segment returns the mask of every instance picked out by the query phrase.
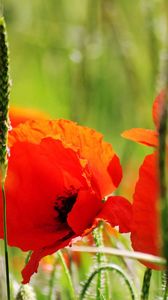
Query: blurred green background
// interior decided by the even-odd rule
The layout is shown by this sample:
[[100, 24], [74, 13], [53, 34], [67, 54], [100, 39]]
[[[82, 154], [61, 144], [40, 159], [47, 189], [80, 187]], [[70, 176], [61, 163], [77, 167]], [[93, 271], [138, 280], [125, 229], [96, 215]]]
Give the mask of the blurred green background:
[[[96, 129], [103, 133], [107, 141], [112, 142], [115, 150], [120, 156], [123, 165], [125, 177], [121, 190], [125, 196], [129, 195], [131, 201], [131, 194], [133, 190], [133, 184], [138, 173], [138, 168], [145, 154], [152, 150], [122, 139], [120, 135], [122, 131], [134, 127], [153, 128], [151, 109], [154, 98], [163, 86], [164, 82], [163, 72], [164, 64], [167, 58], [166, 51], [166, 24], [168, 17], [168, 0], [52, 0], [27, 0], [21, 1], [7, 0], [3, 3], [8, 32], [10, 48], [11, 76], [12, 80], [11, 99], [11, 105], [27, 108], [32, 108], [44, 112], [51, 118], [67, 118]], [[143, 273], [139, 263], [133, 265], [134, 275]], [[42, 292], [39, 299], [46, 299]], [[82, 276], [86, 275], [83, 264]], [[150, 299], [154, 299], [152, 293]]]
[[112, 141], [116, 150], [123, 156], [125, 142], [119, 136], [122, 131], [131, 127], [152, 127], [151, 106], [156, 93], [161, 88], [160, 77], [160, 72], [163, 59], [164, 39], [166, 27], [166, 12], [164, 0], [81, 0], [51, 0], [47, 1], [39, 0], [26, 0], [22, 1], [6, 0], [4, 4], [4, 14], [6, 18], [10, 45], [10, 49], [12, 86], [11, 101], [13, 105], [36, 108], [47, 113], [53, 118], [67, 118], [77, 121], [81, 124], [95, 128], [103, 133], [109, 141]]
[[[52, 118], [67, 118], [96, 129], [103, 133], [107, 141], [111, 142], [114, 148], [119, 155], [124, 169], [124, 175], [128, 172], [133, 173], [135, 179], [140, 164], [145, 154], [151, 150], [122, 139], [120, 135], [122, 131], [134, 127], [153, 128], [151, 109], [154, 98], [163, 86], [163, 68], [166, 57], [165, 51], [166, 43], [165, 39], [168, 4], [167, 0], [71, 0], [25, 0], [21, 2], [14, 0], [5, 0], [4, 5], [4, 14], [6, 18], [10, 47], [11, 73], [12, 83], [11, 98], [11, 105], [35, 108], [47, 114]], [[134, 170], [130, 169], [134, 166]]]

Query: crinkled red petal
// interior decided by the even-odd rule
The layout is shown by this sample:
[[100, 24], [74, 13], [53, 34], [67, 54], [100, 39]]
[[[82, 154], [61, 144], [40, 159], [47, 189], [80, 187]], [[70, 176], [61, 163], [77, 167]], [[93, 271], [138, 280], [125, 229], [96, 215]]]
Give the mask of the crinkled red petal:
[[[87, 188], [83, 165], [83, 161], [79, 160], [78, 154], [71, 149], [65, 148], [59, 140], [54, 140], [51, 138], [44, 138], [39, 145], [26, 142], [16, 142], [11, 149], [11, 154], [9, 158], [8, 174], [6, 182], [7, 211], [8, 240], [10, 245], [19, 247], [25, 251], [38, 249], [47, 245], [60, 239], [69, 232], [69, 228], [67, 224], [62, 224], [59, 220], [58, 213], [54, 208], [58, 196], [66, 195], [67, 191], [77, 192], [80, 188]], [[3, 225], [1, 216], [0, 221], [0, 237], [3, 237]], [[0, 212], [2, 216], [2, 201], [0, 201]]]
[[[135, 190], [133, 206], [133, 221], [131, 237], [133, 249], [141, 252], [156, 255], [160, 255], [160, 243], [159, 216], [158, 212], [159, 200], [159, 185], [158, 172], [157, 157], [157, 153], [156, 153], [146, 156], [146, 157], [140, 169], [139, 174], [139, 178]], [[157, 269], [159, 267], [150, 263], [144, 262], [145, 265], [151, 268]]]
[[[102, 198], [107, 195], [113, 192], [113, 191], [119, 183], [121, 178], [121, 167], [118, 159], [112, 160], [115, 154], [112, 146], [108, 143], [104, 142], [101, 134], [92, 129], [85, 127], [79, 126], [75, 123], [71, 121], [66, 120], [44, 121], [31, 121], [21, 125], [16, 128], [10, 133], [9, 140], [9, 146], [11, 146], [16, 140], [33, 142], [34, 143], [38, 143], [44, 137], [50, 136], [56, 139], [60, 139], [66, 144], [78, 150], [80, 157], [84, 158], [88, 160], [89, 167], [92, 172], [95, 181], [97, 181]], [[111, 165], [114, 161], [114, 167]]]
[[122, 137], [139, 143], [142, 144], [153, 147], [157, 147], [158, 145], [158, 133], [156, 131], [152, 130], [145, 129], [141, 128], [132, 128], [134, 129], [127, 130], [122, 133]]
[[107, 199], [107, 200], [104, 204], [104, 205], [100, 213], [98, 214], [96, 219], [101, 219], [107, 221], [112, 227], [119, 226], [119, 231], [122, 233], [130, 232], [131, 231], [132, 213], [132, 206], [130, 202], [126, 199], [124, 197], [118, 196], [112, 196]]

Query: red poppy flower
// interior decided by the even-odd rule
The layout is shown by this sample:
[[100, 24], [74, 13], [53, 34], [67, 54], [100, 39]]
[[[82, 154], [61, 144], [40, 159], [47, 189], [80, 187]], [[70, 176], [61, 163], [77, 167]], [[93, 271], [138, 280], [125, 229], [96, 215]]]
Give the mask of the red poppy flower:
[[[105, 196], [112, 193], [119, 184], [122, 176], [122, 172], [119, 160], [110, 144], [103, 141], [101, 134], [91, 129], [85, 127], [79, 126], [73, 122], [64, 120], [50, 121], [40, 120], [42, 121], [32, 121], [22, 124], [11, 131], [9, 135], [9, 143], [10, 151], [7, 180], [6, 181], [7, 211], [8, 240], [10, 245], [19, 247], [25, 251], [32, 250], [33, 252], [28, 263], [22, 272], [23, 278], [23, 283], [29, 282], [31, 275], [37, 271], [38, 265], [41, 258], [54, 252], [70, 244], [74, 238], [81, 236], [89, 232], [97, 223], [99, 219], [104, 219], [113, 226], [119, 226], [119, 232], [130, 232], [131, 208], [130, 203], [122, 197], [116, 196], [111, 196], [106, 202], [102, 201]], [[2, 217], [0, 219], [0, 237], [3, 237]], [[0, 203], [0, 211], [2, 211], [1, 202]]]
[[[147, 156], [146, 157], [139, 171], [139, 178], [135, 188], [133, 199], [133, 221], [131, 233], [131, 238], [133, 249], [141, 252], [156, 255], [160, 255], [161, 253], [160, 221], [158, 212], [159, 206], [159, 192], [158, 167], [158, 162], [157, 151], [152, 154]], [[145, 262], [144, 264], [150, 268], [157, 269], [161, 268], [159, 266], [154, 264]]]
[[[160, 223], [158, 210], [159, 208], [159, 187], [158, 164], [158, 151], [156, 150], [153, 154], [146, 156], [146, 157], [139, 171], [139, 178], [135, 188], [135, 191], [133, 197], [133, 221], [131, 233], [131, 237], [132, 245], [134, 250], [155, 255], [160, 255], [161, 253]], [[155, 131], [144, 129], [135, 128], [124, 132], [122, 135], [124, 137], [143, 144], [150, 146], [157, 147], [159, 142], [158, 139], [158, 134], [159, 122], [160, 118], [163, 108], [165, 96], [165, 92], [161, 92], [154, 102], [153, 107], [153, 119], [156, 127]], [[159, 266], [149, 263], [143, 263], [150, 268], [159, 269]]]

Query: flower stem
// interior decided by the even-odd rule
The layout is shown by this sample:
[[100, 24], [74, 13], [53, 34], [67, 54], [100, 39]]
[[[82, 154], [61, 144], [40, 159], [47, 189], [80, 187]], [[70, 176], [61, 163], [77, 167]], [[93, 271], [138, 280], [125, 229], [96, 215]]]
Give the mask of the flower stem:
[[75, 300], [77, 299], [76, 296], [74, 288], [71, 277], [70, 273], [66, 264], [65, 260], [61, 251], [59, 250], [57, 253], [60, 260], [62, 264], [67, 280], [69, 288], [70, 295], [70, 299]]
[[27, 255], [25, 259], [25, 267], [27, 265], [31, 256], [32, 252], [31, 250], [30, 250]]
[[148, 300], [149, 294], [150, 283], [152, 274], [152, 270], [148, 268], [146, 268], [144, 275], [142, 288], [141, 293], [141, 300]]
[[[103, 246], [102, 231], [102, 224], [99, 224], [98, 228], [95, 228], [93, 231], [93, 235], [96, 246], [99, 247]], [[99, 300], [103, 297], [101, 297], [102, 291], [103, 279], [103, 275], [101, 271], [97, 273], [97, 278], [96, 299]], [[100, 267], [102, 262], [103, 262], [103, 255], [102, 253], [98, 253], [96, 254], [97, 260], [97, 265], [98, 269]]]
[[6, 206], [5, 183], [5, 178], [6, 178], [8, 162], [7, 157], [7, 145], [8, 123], [8, 117], [9, 95], [10, 90], [9, 69], [9, 61], [8, 48], [7, 37], [6, 26], [4, 18], [0, 16], [0, 167], [1, 187], [2, 191], [3, 211], [3, 217], [4, 239], [5, 264], [6, 272], [6, 279], [7, 295], [7, 299], [10, 300], [10, 289], [9, 272], [8, 249], [7, 231], [6, 212]]
[[167, 270], [163, 272], [162, 275], [162, 286], [163, 296], [163, 300], [167, 300], [168, 294], [168, 271]]
[[5, 192], [4, 185], [2, 182], [2, 191], [3, 207], [3, 220], [4, 236], [4, 246], [5, 258], [5, 262], [6, 278], [7, 295], [7, 299], [9, 300], [11, 299], [10, 296], [10, 288], [9, 271], [9, 267], [8, 250], [7, 234], [6, 217], [6, 197]]
[[[95, 299], [102, 299], [102, 291], [104, 287], [104, 289], [106, 299], [107, 300], [109, 299], [109, 278], [107, 270], [102, 272], [99, 272], [97, 275], [97, 298]], [[102, 222], [100, 222], [98, 227], [94, 229], [93, 234], [96, 246], [100, 248], [104, 246], [103, 239], [103, 226]], [[97, 267], [100, 267], [102, 263], [106, 263], [107, 262], [104, 253], [98, 252], [97, 254], [96, 252], [97, 260]]]
[[80, 295], [80, 300], [84, 299], [85, 295], [86, 295], [86, 291], [87, 291], [91, 283], [91, 282], [96, 274], [97, 274], [101, 271], [110, 271], [114, 272], [114, 271], [120, 275], [124, 280], [129, 290], [130, 294], [132, 300], [136, 300], [137, 298], [136, 293], [135, 295], [134, 287], [132, 283], [132, 282], [128, 276], [118, 265], [112, 264], [107, 264], [98, 268], [92, 272], [92, 273], [87, 280], [87, 281], [83, 287], [83, 288]]

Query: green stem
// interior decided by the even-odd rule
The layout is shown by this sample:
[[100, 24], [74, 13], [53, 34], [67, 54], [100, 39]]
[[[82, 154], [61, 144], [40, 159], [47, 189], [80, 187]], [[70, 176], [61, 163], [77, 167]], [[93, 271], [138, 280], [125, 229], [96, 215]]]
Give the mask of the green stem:
[[70, 294], [70, 299], [75, 300], [77, 299], [76, 296], [74, 288], [70, 274], [70, 273], [67, 266], [62, 253], [63, 252], [59, 251], [57, 253], [60, 260], [62, 264], [62, 266], [64, 270], [67, 280], [69, 288]]
[[168, 294], [168, 272], [166, 269], [166, 271], [162, 273], [162, 286], [163, 296], [163, 300], [167, 300]]
[[[104, 287], [106, 298], [106, 300], [110, 299], [109, 298], [109, 286], [108, 273], [106, 272], [99, 272], [97, 278], [97, 290], [96, 288], [97, 294], [97, 298], [95, 299], [102, 299], [102, 293]], [[103, 225], [100, 221], [100, 223], [98, 227], [94, 229], [93, 234], [96, 246], [100, 248], [104, 246], [103, 241]], [[100, 267], [102, 263], [106, 263], [106, 258], [104, 254], [99, 252], [97, 254], [96, 252], [97, 260], [97, 267]]]
[[25, 266], [28, 264], [30, 257], [32, 253], [32, 251], [29, 251], [25, 259]]
[[159, 265], [162, 266], [166, 265], [166, 261], [163, 257], [155, 256], [150, 254], [146, 254], [141, 252], [124, 250], [121, 250], [109, 247], [104, 247], [100, 248], [98, 247], [80, 246], [74, 246], [67, 248], [71, 251], [80, 252], [99, 253], [103, 253], [108, 255], [112, 255], [120, 257], [125, 257], [131, 259], [138, 260], [142, 260], [148, 262], [154, 263]]
[[7, 233], [6, 212], [6, 202], [5, 187], [4, 189], [5, 184], [5, 180], [7, 172], [8, 161], [7, 158], [7, 146], [8, 124], [8, 117], [9, 95], [10, 91], [9, 68], [9, 58], [7, 38], [6, 26], [4, 18], [0, 16], [0, 167], [1, 187], [2, 191], [3, 211], [3, 217], [4, 239], [5, 264], [6, 272], [6, 279], [7, 295], [7, 299], [10, 300], [10, 289], [9, 272], [8, 249]]
[[49, 283], [49, 287], [48, 300], [52, 300], [52, 297], [54, 285], [56, 270], [57, 260], [55, 257], [55, 259], [51, 275]]
[[[96, 246], [99, 247], [103, 246], [102, 231], [102, 226], [100, 223], [99, 227], [94, 229], [93, 231], [93, 235]], [[96, 299], [99, 300], [101, 299], [101, 297], [103, 286], [103, 276], [102, 272], [99, 272], [97, 276], [97, 280], [96, 295]], [[96, 254], [97, 260], [97, 267], [99, 268], [100, 266], [103, 261], [103, 255], [102, 253], [98, 253]]]
[[137, 299], [136, 295], [135, 294], [133, 286], [131, 281], [127, 274], [117, 265], [113, 264], [107, 264], [105, 265], [100, 267], [93, 271], [92, 273], [83, 287], [82, 292], [81, 290], [80, 298], [78, 299], [82, 300], [84, 299], [86, 292], [90, 285], [95, 275], [102, 271], [116, 271], [124, 280], [130, 292], [131, 298], [133, 300]]
[[141, 293], [141, 300], [148, 300], [149, 295], [150, 281], [151, 283], [152, 270], [148, 268], [146, 268], [144, 275], [142, 288]]
[[12, 299], [10, 297], [10, 286], [9, 271], [9, 267], [8, 250], [8, 244], [7, 237], [6, 214], [6, 198], [4, 186], [4, 183], [2, 183], [2, 191], [3, 207], [3, 221], [4, 237], [4, 246], [5, 258], [5, 262], [6, 278], [6, 282], [7, 294], [7, 298], [8, 300]]

